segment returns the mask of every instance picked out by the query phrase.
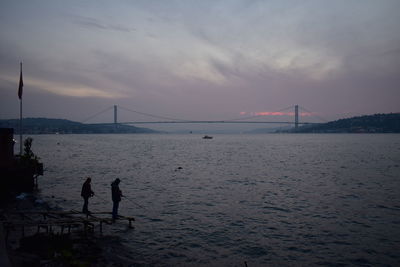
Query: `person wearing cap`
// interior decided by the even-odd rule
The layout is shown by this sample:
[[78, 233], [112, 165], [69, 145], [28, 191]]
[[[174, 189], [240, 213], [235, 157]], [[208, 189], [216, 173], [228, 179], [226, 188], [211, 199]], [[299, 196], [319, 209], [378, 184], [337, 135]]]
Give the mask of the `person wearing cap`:
[[112, 218], [114, 222], [116, 218], [117, 220], [118, 214], [119, 202], [121, 201], [122, 193], [122, 192], [119, 188], [120, 179], [118, 178], [111, 183], [112, 199], [113, 203]]
[[83, 196], [84, 202], [82, 212], [88, 214], [86, 213], [90, 213], [88, 209], [88, 202], [89, 198], [94, 196], [94, 193], [91, 188], [91, 178], [89, 177], [87, 177], [86, 181], [83, 183], [81, 193], [82, 198]]

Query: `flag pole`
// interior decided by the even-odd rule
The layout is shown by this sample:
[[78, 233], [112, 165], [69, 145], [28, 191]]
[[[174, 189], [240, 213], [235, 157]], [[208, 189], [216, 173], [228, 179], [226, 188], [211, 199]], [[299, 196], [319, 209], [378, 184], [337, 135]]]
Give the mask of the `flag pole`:
[[20, 134], [20, 156], [22, 156], [23, 147], [22, 140], [23, 139], [22, 132], [22, 90], [23, 86], [22, 71], [22, 61], [20, 64], [20, 76], [19, 87], [18, 94], [20, 101], [20, 123], [19, 127], [21, 128], [19, 130]]
[[20, 126], [19, 124], [20, 128], [20, 156], [22, 156], [22, 138], [23, 140], [22, 133], [22, 97], [20, 100]]

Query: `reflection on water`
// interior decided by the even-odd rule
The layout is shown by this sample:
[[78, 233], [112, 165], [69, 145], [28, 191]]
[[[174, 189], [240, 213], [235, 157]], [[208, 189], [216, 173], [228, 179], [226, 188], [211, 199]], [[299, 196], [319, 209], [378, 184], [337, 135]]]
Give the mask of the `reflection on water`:
[[110, 183], [117, 177], [121, 179], [120, 186], [124, 194], [139, 205], [122, 200], [119, 213], [136, 217], [135, 230], [128, 231], [121, 225], [107, 227], [110, 232], [122, 236], [127, 245], [132, 248], [132, 259], [138, 263], [169, 265], [216, 265], [243, 266], [245, 261], [250, 266], [273, 264], [294, 265], [316, 264], [330, 265], [397, 265], [400, 261], [398, 251], [400, 240], [400, 135], [356, 135], [352, 134], [316, 135], [312, 134], [298, 135], [217, 135], [211, 140], [204, 140], [198, 135], [50, 135], [34, 136], [33, 151], [41, 157], [46, 167], [45, 177], [40, 178], [39, 184], [44, 196], [55, 196], [52, 201], [67, 209], [81, 209], [80, 189], [85, 177], [91, 175], [93, 189], [101, 198], [91, 198], [89, 208], [94, 211], [112, 210]]

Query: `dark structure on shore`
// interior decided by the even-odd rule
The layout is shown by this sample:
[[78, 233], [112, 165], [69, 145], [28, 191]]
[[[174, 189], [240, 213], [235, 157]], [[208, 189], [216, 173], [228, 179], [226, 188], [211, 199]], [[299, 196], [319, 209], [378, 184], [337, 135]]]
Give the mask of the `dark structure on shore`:
[[389, 113], [387, 114], [381, 114], [367, 115], [343, 119], [338, 120], [325, 123], [305, 125], [297, 128], [279, 131], [279, 132], [302, 133], [400, 133], [400, 113]]
[[13, 128], [0, 128], [0, 197], [2, 201], [9, 197], [22, 192], [31, 192], [35, 188], [36, 180], [39, 175], [43, 175], [43, 164], [39, 162], [39, 158], [31, 151], [32, 140], [31, 138], [27, 138], [24, 143], [24, 154], [15, 156], [14, 153], [14, 146], [15, 142], [13, 138], [14, 132]]

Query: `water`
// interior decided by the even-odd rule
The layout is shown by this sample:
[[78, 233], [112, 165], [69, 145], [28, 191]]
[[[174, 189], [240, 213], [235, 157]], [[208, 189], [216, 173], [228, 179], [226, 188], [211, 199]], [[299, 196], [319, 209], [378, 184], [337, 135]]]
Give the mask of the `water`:
[[110, 183], [117, 177], [121, 179], [121, 188], [124, 194], [143, 208], [126, 199], [120, 203], [120, 214], [136, 217], [135, 230], [126, 230], [124, 223], [105, 227], [113, 234], [121, 236], [124, 242], [132, 251], [131, 260], [139, 264], [171, 266], [181, 265], [244, 266], [245, 260], [249, 266], [282, 265], [362, 265], [396, 266], [400, 264], [400, 135], [310, 134], [272, 134], [268, 135], [217, 135], [211, 140], [204, 140], [198, 135], [46, 135], [34, 136], [33, 149], [45, 164], [45, 176], [39, 178], [39, 185], [46, 198], [66, 209], [81, 209], [83, 201], [80, 196], [81, 186], [87, 176], [91, 175], [93, 190], [104, 199], [95, 197], [90, 200], [89, 208], [93, 211], [111, 211]]

